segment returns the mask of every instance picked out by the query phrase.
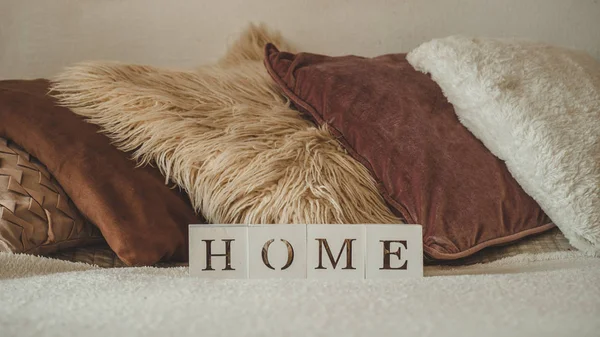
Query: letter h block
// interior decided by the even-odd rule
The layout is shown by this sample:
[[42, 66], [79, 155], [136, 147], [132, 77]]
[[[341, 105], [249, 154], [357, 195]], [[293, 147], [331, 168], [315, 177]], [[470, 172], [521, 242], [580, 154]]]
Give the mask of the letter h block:
[[200, 240], [190, 234], [189, 260], [190, 274], [193, 276], [201, 276], [205, 278], [211, 278], [244, 279], [248, 277], [247, 249], [248, 241], [248, 226], [225, 225], [221, 226], [191, 225], [190, 227], [200, 226], [202, 229]]

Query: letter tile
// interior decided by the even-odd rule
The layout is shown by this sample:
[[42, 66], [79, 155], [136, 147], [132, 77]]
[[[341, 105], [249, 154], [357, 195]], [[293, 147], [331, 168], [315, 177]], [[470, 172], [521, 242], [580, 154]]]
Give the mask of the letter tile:
[[366, 239], [364, 226], [360, 225], [346, 225], [333, 224], [329, 225], [307, 225], [307, 278], [330, 279], [364, 279], [365, 237]]
[[306, 278], [306, 225], [250, 225], [248, 231], [248, 244], [249, 278]]
[[248, 226], [224, 225], [189, 225], [189, 269], [190, 275], [205, 278], [248, 278], [247, 255]]
[[397, 225], [365, 225], [367, 241], [366, 246], [367, 255], [366, 272], [366, 277], [370, 279], [392, 279], [410, 277], [423, 277], [423, 255], [422, 232], [422, 226], [418, 225], [411, 225], [399, 224]]

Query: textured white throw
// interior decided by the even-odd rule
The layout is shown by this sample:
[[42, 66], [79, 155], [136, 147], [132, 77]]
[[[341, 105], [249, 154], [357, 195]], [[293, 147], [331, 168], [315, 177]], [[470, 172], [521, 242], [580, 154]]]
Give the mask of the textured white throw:
[[600, 64], [586, 53], [531, 42], [493, 39], [477, 39], [455, 36], [426, 42], [408, 55], [409, 62], [417, 69], [430, 74], [441, 87], [462, 123], [498, 157], [506, 162], [507, 167], [526, 192], [534, 198], [575, 247], [593, 255], [600, 255]]
[[[547, 259], [561, 257], [567, 260], [522, 263], [515, 265], [515, 259], [489, 264], [487, 271], [496, 272], [493, 267], [511, 267], [502, 274], [483, 275], [440, 276], [417, 279], [364, 281], [268, 280], [203, 280], [188, 276], [187, 268], [131, 268], [101, 269], [91, 266], [23, 255], [0, 254], [0, 337], [54, 336], [258, 336], [462, 336], [597, 336], [600, 329], [600, 259], [583, 257], [577, 251], [543, 256]], [[467, 269], [468, 273], [487, 272], [481, 267]]]

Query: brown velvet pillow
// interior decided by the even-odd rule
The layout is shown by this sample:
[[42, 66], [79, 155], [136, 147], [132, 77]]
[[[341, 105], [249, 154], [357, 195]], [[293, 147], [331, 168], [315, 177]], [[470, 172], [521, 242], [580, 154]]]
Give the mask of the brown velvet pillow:
[[502, 161], [497, 158], [461, 124], [437, 84], [427, 76], [413, 69], [407, 61], [404, 54], [393, 54], [372, 58], [352, 56], [334, 57], [305, 53], [293, 54], [279, 51], [272, 45], [267, 45], [265, 64], [269, 73], [298, 109], [306, 113], [319, 125], [326, 124], [353, 157], [367, 167], [377, 182], [381, 193], [394, 210], [408, 222], [423, 225], [424, 252], [434, 259], [455, 259], [465, 257], [488, 246], [507, 243], [529, 235], [551, 229], [553, 225], [534, 200], [526, 194], [510, 174]]
[[35, 158], [24, 151], [17, 145], [0, 137], [0, 251], [44, 255], [68, 248], [104, 243], [104, 239], [97, 228], [83, 217], [69, 199], [61, 187], [42, 164]]
[[150, 265], [162, 260], [187, 260], [188, 254], [187, 225], [193, 223], [203, 223], [202, 219], [197, 217], [186, 196], [175, 189], [169, 188], [158, 170], [151, 167], [135, 168], [135, 162], [129, 159], [129, 154], [120, 151], [111, 145], [109, 138], [99, 132], [99, 127], [88, 123], [68, 109], [56, 105], [54, 99], [47, 95], [49, 82], [45, 80], [26, 81], [25, 80], [0, 81], [0, 136], [10, 139], [21, 146], [45, 165], [84, 216], [98, 226], [110, 246], [123, 261], [130, 265]]

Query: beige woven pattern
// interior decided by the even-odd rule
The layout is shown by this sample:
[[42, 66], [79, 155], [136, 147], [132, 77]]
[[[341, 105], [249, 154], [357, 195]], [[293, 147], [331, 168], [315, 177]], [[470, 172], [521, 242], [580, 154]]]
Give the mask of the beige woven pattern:
[[[505, 246], [489, 247], [467, 258], [448, 262], [425, 262], [430, 265], [442, 263], [446, 265], [469, 265], [481, 263], [487, 263], [509, 257], [516, 256], [523, 254], [536, 254], [576, 250], [569, 243], [562, 233], [556, 228], [541, 234], [523, 239], [515, 243]], [[107, 245], [97, 245], [95, 246], [70, 249], [52, 254], [51, 257], [74, 262], [80, 262], [97, 265], [104, 268], [123, 267], [127, 267]], [[187, 263], [178, 263], [166, 262], [155, 265], [155, 267], [166, 267], [187, 266]]]
[[468, 265], [482, 263], [487, 263], [506, 258], [526, 254], [536, 254], [576, 250], [569, 242], [557, 227], [546, 232], [533, 236], [528, 237], [508, 245], [491, 247], [485, 249], [471, 256], [458, 260], [443, 262], [440, 261], [428, 262], [428, 264], [463, 265]]
[[[103, 268], [107, 268], [128, 267], [125, 263], [120, 260], [107, 244], [101, 244], [92, 246], [80, 247], [64, 250], [51, 254], [50, 257], [73, 262], [78, 262], [96, 265]], [[164, 267], [187, 266], [187, 263], [171, 262], [161, 262], [153, 266], [158, 267]]]
[[105, 242], [98, 229], [86, 220], [78, 211], [68, 198], [66, 194], [42, 164], [15, 144], [0, 137], [0, 251], [5, 251], [43, 255], [62, 249], [84, 245]]
[[99, 266], [104, 268], [123, 267], [128, 267], [125, 263], [120, 260], [107, 244], [97, 245], [83, 247], [79, 247], [56, 252], [50, 255], [50, 257], [62, 260], [85, 263]]

